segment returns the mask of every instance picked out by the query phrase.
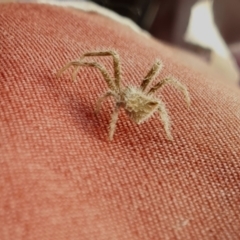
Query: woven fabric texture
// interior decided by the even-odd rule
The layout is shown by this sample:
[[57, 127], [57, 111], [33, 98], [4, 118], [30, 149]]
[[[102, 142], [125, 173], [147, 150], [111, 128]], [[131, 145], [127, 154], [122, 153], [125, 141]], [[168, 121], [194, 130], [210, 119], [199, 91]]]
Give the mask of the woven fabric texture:
[[[111, 239], [151, 239], [155, 240], [168, 239], [240, 239], [240, 90], [226, 83], [197, 72], [175, 58], [177, 51], [154, 40], [135, 33], [129, 28], [100, 15], [45, 5], [27, 4], [0, 4], [0, 240], [35, 239], [47, 240], [84, 239], [104, 240]], [[169, 85], [156, 94], [166, 103], [172, 122], [173, 142], [167, 140], [160, 120], [157, 114], [142, 125], [133, 124], [122, 110], [113, 142], [108, 142], [108, 128], [113, 105], [112, 99], [106, 102], [97, 116], [94, 111], [95, 104], [99, 96], [106, 91], [107, 86], [98, 70], [87, 67], [80, 69], [77, 82], [71, 82], [71, 68], [57, 80], [56, 73], [66, 62], [80, 57], [85, 51], [115, 49], [121, 57], [122, 71], [122, 85], [139, 85], [157, 57], [161, 59], [165, 66], [156, 81], [170, 74], [188, 86], [192, 101], [192, 107], [188, 110], [181, 94]], [[95, 57], [90, 58], [106, 66], [109, 71], [113, 69], [111, 57]]]

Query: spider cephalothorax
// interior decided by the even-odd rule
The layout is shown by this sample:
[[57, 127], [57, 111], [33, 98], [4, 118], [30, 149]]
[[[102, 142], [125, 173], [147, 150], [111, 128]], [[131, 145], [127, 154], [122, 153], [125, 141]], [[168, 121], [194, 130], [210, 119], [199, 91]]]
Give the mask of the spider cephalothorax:
[[[184, 94], [187, 104], [190, 105], [190, 98], [186, 87], [173, 77], [169, 77], [162, 80], [147, 91], [147, 87], [158, 74], [162, 67], [161, 61], [157, 60], [143, 80], [140, 87], [130, 87], [122, 88], [120, 84], [121, 78], [121, 73], [119, 57], [117, 53], [110, 50], [111, 51], [90, 52], [86, 53], [78, 60], [72, 61], [67, 64], [61, 69], [59, 70], [58, 75], [59, 76], [67, 69], [73, 65], [74, 70], [71, 78], [75, 81], [79, 67], [84, 66], [94, 67], [100, 70], [109, 88], [109, 89], [103, 96], [98, 99], [97, 106], [97, 110], [99, 110], [102, 102], [108, 97], [112, 96], [116, 102], [110, 125], [109, 136], [110, 140], [112, 140], [115, 130], [120, 108], [124, 108], [126, 113], [132, 120], [138, 124], [140, 124], [149, 118], [155, 111], [159, 112], [160, 117], [167, 135], [168, 139], [173, 139], [170, 130], [170, 120], [165, 105], [162, 100], [153, 96], [154, 92], [166, 84], [170, 84], [174, 86]], [[96, 62], [87, 62], [83, 59], [90, 56], [112, 56], [114, 65], [114, 78], [110, 77], [106, 69], [101, 65]]]

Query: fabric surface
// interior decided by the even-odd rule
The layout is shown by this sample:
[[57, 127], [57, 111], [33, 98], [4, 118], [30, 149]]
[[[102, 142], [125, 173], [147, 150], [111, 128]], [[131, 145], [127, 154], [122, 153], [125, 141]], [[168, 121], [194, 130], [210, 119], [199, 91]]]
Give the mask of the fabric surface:
[[[100, 240], [115, 239], [240, 239], [240, 92], [237, 88], [215, 78], [208, 77], [192, 69], [176, 58], [177, 51], [152, 39], [147, 40], [127, 27], [99, 15], [44, 5], [26, 4], [0, 4], [0, 179], [0, 239], [42, 239], [96, 239]], [[67, 62], [80, 57], [85, 51], [115, 49], [120, 54], [122, 67], [122, 84], [139, 86], [143, 78], [151, 67], [157, 57], [166, 65], [156, 81], [170, 74], [188, 86], [192, 101], [192, 107], [188, 110], [181, 94], [169, 85], [156, 94], [165, 101], [172, 121], [173, 142], [167, 140], [157, 113], [143, 125], [137, 125], [131, 122], [123, 111], [121, 111], [114, 139], [111, 143], [107, 140], [110, 115], [113, 109], [113, 101], [109, 99], [103, 106], [99, 114], [95, 114], [94, 109], [97, 98], [106, 91], [107, 86], [97, 69], [89, 68], [80, 69], [77, 82], [71, 82], [71, 69], [66, 72], [58, 80], [54, 74]], [[108, 57], [91, 58], [106, 66], [107, 70], [112, 71], [112, 59]]]

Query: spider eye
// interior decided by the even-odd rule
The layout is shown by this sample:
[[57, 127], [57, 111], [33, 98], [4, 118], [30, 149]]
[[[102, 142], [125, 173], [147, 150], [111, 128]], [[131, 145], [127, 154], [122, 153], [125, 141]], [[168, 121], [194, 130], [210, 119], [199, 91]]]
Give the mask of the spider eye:
[[154, 107], [153, 108], [159, 104], [156, 102], [150, 102], [146, 104], [150, 107]]

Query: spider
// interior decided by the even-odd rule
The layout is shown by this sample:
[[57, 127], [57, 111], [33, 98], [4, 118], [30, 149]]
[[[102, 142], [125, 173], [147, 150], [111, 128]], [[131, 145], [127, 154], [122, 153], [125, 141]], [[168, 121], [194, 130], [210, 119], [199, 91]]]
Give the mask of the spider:
[[[109, 139], [112, 140], [115, 131], [120, 108], [123, 108], [132, 121], [138, 124], [142, 123], [152, 116], [154, 112], [158, 111], [168, 139], [173, 140], [170, 129], [170, 120], [164, 102], [160, 99], [155, 97], [154, 93], [165, 85], [167, 84], [171, 84], [183, 93], [188, 106], [190, 105], [190, 97], [187, 88], [176, 79], [172, 77], [167, 77], [156, 84], [148, 90], [146, 89], [149, 85], [159, 73], [163, 65], [160, 60], [156, 60], [152, 67], [142, 81], [140, 87], [129, 86], [125, 87], [121, 87], [121, 69], [119, 55], [115, 51], [109, 50], [108, 51], [88, 52], [84, 54], [81, 58], [70, 62], [58, 71], [57, 76], [58, 77], [66, 70], [73, 65], [74, 70], [72, 74], [72, 80], [75, 81], [79, 67], [93, 67], [99, 69], [108, 86], [109, 90], [98, 99], [96, 110], [99, 111], [102, 103], [109, 97], [113, 97], [115, 101], [115, 108], [112, 114], [109, 131]], [[95, 56], [113, 56], [114, 72], [114, 77], [111, 77], [105, 68], [97, 62], [90, 62], [84, 61], [84, 57], [92, 57]]]

